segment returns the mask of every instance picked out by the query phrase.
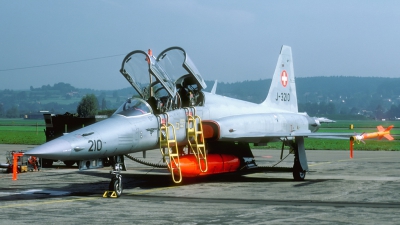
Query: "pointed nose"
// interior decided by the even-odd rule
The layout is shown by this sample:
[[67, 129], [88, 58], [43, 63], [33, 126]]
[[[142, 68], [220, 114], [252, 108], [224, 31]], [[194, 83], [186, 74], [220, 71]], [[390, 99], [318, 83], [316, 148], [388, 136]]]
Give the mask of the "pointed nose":
[[68, 141], [61, 139], [56, 139], [39, 146], [32, 149], [26, 152], [25, 155], [30, 155], [38, 157], [47, 159], [62, 160], [67, 160], [71, 156], [71, 152], [72, 148], [70, 143]]

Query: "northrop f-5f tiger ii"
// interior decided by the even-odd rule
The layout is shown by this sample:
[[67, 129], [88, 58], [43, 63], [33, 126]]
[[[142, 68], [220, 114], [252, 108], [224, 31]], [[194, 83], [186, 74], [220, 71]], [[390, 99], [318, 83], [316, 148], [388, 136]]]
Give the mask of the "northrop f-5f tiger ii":
[[[124, 157], [131, 153], [159, 149], [174, 182], [179, 183], [186, 177], [192, 177], [213, 174], [256, 170], [257, 166], [250, 148], [249, 144], [264, 144], [270, 142], [282, 142], [282, 148], [287, 145], [295, 156], [292, 171], [294, 180], [304, 180], [308, 167], [303, 137], [335, 135], [315, 133], [320, 126], [319, 120], [304, 113], [299, 113], [298, 108], [292, 54], [290, 46], [282, 46], [266, 99], [260, 104], [253, 103], [217, 95], [213, 89], [212, 93], [205, 92], [206, 85], [202, 77], [184, 49], [180, 47], [172, 47], [163, 51], [156, 57], [149, 51], [137, 50], [129, 53], [123, 60], [120, 72], [137, 92], [138, 96], [127, 99], [110, 118], [72, 132], [30, 150], [26, 154], [48, 159], [79, 161], [80, 170], [104, 167], [110, 165], [112, 169], [112, 176], [109, 188], [110, 195], [120, 196], [123, 192], [121, 171], [125, 170]], [[334, 134], [338, 136], [349, 136], [349, 134]]]

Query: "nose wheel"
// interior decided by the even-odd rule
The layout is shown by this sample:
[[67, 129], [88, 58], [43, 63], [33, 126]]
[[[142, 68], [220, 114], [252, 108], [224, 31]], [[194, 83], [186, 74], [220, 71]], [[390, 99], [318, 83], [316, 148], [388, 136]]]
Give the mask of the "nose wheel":
[[118, 173], [120, 172], [114, 171], [110, 172], [113, 176], [109, 184], [109, 188], [108, 190], [104, 192], [103, 197], [108, 198], [117, 198], [121, 196], [123, 191], [122, 182], [122, 175]]
[[110, 181], [108, 190], [104, 192], [103, 197], [107, 198], [111, 197], [112, 198], [117, 198], [121, 196], [123, 191], [122, 182], [122, 176], [120, 173], [123, 167], [120, 163], [115, 163], [113, 167], [113, 171], [111, 171], [112, 176], [111, 181]]
[[115, 195], [116, 197], [120, 197], [122, 194], [123, 189], [122, 184], [122, 175], [118, 174], [119, 173], [114, 173], [112, 178], [109, 184], [109, 192], [111, 192], [111, 194], [109, 197], [113, 197], [111, 195], [116, 194]]

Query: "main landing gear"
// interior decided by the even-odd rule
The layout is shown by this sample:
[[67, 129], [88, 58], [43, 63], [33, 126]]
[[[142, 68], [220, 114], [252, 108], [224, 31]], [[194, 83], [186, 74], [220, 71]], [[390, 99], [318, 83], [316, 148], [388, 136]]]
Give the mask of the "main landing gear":
[[306, 175], [306, 171], [304, 170], [303, 170], [297, 157], [295, 156], [293, 168], [293, 177], [295, 181], [302, 181], [304, 180]]
[[112, 177], [110, 182], [108, 191], [104, 191], [103, 197], [108, 197], [117, 198], [121, 196], [123, 191], [122, 180], [122, 175], [119, 173], [126, 170], [124, 162], [124, 156], [122, 155], [120, 156], [116, 156], [114, 157], [110, 160], [112, 165], [113, 170], [111, 171]]
[[290, 147], [294, 154], [294, 161], [292, 173], [293, 173], [293, 177], [295, 181], [303, 181], [305, 178], [308, 167], [306, 155], [304, 145], [304, 137], [295, 137], [294, 141], [292, 140], [286, 143]]

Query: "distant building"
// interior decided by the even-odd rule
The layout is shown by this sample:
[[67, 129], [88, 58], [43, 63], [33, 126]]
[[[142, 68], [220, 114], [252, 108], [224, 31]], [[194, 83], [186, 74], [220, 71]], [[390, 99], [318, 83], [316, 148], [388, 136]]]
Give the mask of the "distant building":
[[26, 114], [24, 115], [24, 119], [43, 119], [43, 114], [46, 114], [44, 113], [48, 114], [50, 112], [48, 111], [38, 111], [40, 112]]

